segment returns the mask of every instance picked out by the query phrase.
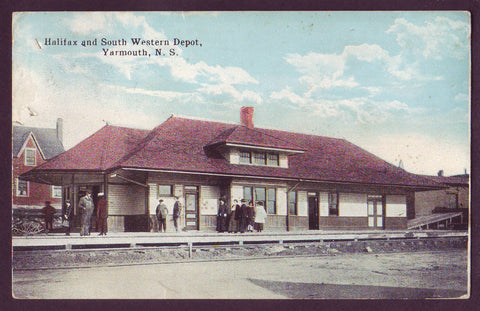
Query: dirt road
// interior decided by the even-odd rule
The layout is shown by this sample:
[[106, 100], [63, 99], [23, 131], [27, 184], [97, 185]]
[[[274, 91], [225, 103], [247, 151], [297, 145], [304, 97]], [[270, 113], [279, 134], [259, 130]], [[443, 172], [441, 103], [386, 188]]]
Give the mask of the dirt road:
[[80, 299], [84, 298], [181, 299], [256, 299], [309, 298], [331, 299], [398, 298], [455, 297], [467, 295], [467, 252], [463, 250], [450, 251], [380, 254], [345, 254], [337, 256], [270, 259], [145, 265], [57, 270], [29, 271], [13, 271], [13, 293], [15, 298]]

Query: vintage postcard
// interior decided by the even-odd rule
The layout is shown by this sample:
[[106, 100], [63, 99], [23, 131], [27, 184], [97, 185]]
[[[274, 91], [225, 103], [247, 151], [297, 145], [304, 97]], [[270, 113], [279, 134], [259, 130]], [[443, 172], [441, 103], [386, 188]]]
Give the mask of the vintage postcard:
[[17, 12], [13, 14], [12, 75], [12, 171], [13, 297], [21, 299], [391, 299], [462, 298], [470, 296], [469, 251], [471, 14], [464, 11], [403, 11], [213, 12]]

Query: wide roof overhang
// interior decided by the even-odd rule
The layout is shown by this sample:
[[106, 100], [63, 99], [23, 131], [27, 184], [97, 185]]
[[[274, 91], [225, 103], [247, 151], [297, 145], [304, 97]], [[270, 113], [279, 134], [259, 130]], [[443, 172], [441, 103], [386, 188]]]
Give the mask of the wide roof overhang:
[[87, 184], [100, 183], [104, 181], [105, 171], [97, 170], [37, 170], [36, 169], [25, 172], [18, 177], [22, 180], [45, 184], [61, 186], [75, 184]]
[[19, 176], [20, 179], [33, 182], [45, 184], [56, 185], [86, 184], [103, 183], [105, 176], [113, 177], [113, 173], [117, 171], [127, 171], [169, 173], [184, 175], [201, 175], [213, 177], [228, 177], [233, 178], [275, 180], [291, 183], [334, 185], [375, 187], [404, 189], [406, 191], [426, 191], [446, 189], [448, 187], [438, 184], [437, 186], [425, 185], [411, 185], [355, 182], [347, 181], [324, 180], [306, 179], [306, 178], [263, 176], [209, 172], [188, 171], [165, 169], [157, 169], [126, 167], [117, 167], [109, 170], [44, 170], [34, 169], [24, 173]]

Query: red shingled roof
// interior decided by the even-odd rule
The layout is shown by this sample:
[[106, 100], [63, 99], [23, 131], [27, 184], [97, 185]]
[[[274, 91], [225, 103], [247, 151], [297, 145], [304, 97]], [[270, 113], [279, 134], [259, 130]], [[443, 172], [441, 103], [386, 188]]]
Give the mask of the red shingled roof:
[[304, 149], [289, 141], [286, 141], [277, 137], [267, 133], [263, 130], [254, 128], [249, 128], [243, 125], [237, 125], [227, 129], [221, 133], [212, 141], [207, 145], [210, 146], [219, 145], [228, 143], [270, 148], [294, 150], [302, 151]]
[[[100, 170], [119, 168], [153, 169], [190, 172], [301, 179], [321, 181], [398, 185], [417, 187], [434, 187], [439, 185], [434, 182], [419, 175], [412, 174], [390, 164], [374, 155], [343, 139], [339, 139], [267, 129], [256, 128], [252, 130], [242, 126], [217, 122], [196, 120], [177, 117], [172, 117], [151, 131], [136, 130], [110, 126], [106, 126], [68, 151], [37, 168], [44, 170], [83, 169]], [[261, 146], [303, 150], [303, 154], [289, 155], [289, 168], [229, 164], [225, 158], [207, 155], [203, 147], [225, 141]], [[246, 141], [242, 141], [242, 136]]]
[[464, 175], [443, 176], [439, 176], [423, 175], [423, 177], [428, 178], [436, 182], [436, 183], [454, 186], [468, 186], [469, 184], [469, 175], [467, 174], [462, 174]]
[[149, 130], [134, 129], [107, 125], [102, 128], [72, 148], [48, 161], [42, 165], [38, 166], [35, 170], [95, 170], [102, 171], [107, 169], [120, 159], [126, 154], [132, 151], [150, 132]]

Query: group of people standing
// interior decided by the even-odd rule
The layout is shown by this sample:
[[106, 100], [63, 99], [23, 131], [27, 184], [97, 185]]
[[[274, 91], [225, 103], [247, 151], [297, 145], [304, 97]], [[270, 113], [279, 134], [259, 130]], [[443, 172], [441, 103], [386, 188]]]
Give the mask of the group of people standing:
[[[168, 209], [163, 199], [160, 199], [158, 204], [156, 208], [156, 216], [158, 221], [159, 229], [160, 232], [166, 232], [166, 222], [168, 215]], [[178, 197], [175, 197], [175, 202], [173, 206], [173, 218], [175, 230], [178, 231], [178, 220], [180, 216], [181, 212], [181, 204]]]
[[252, 201], [249, 201], [247, 205], [247, 199], [241, 199], [241, 204], [235, 199], [231, 207], [227, 205], [224, 199], [219, 199], [220, 202], [217, 215], [217, 223], [216, 230], [219, 232], [238, 232], [242, 233], [255, 231], [259, 232], [263, 231], [264, 226], [267, 216], [263, 202], [259, 201], [254, 206]]
[[[84, 196], [81, 197], [79, 201], [78, 208], [81, 226], [80, 232], [80, 236], [86, 236], [90, 235], [92, 223], [92, 218], [95, 208], [95, 204], [90, 190], [87, 190]], [[97, 202], [96, 215], [97, 230], [99, 231], [99, 235], [107, 235], [107, 229], [108, 207], [103, 193], [99, 193]], [[62, 222], [66, 230], [66, 235], [69, 236], [71, 232], [71, 228], [73, 227], [73, 220], [74, 216], [73, 207], [70, 200], [66, 199], [62, 209]]]

